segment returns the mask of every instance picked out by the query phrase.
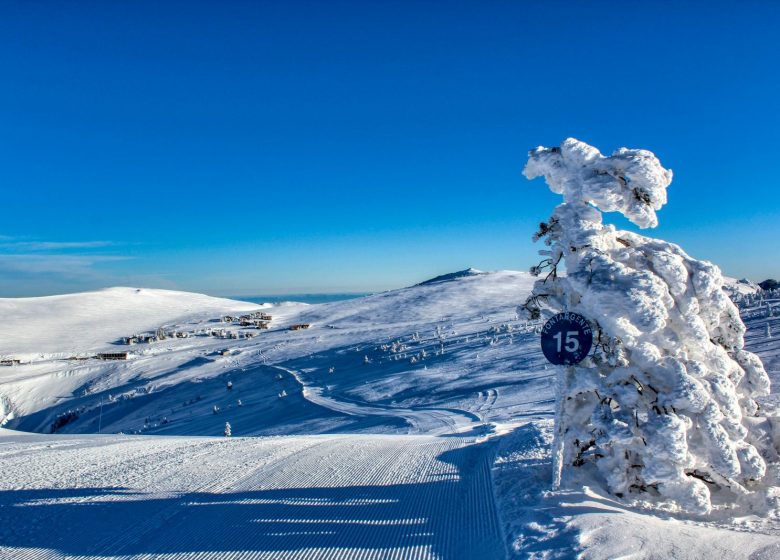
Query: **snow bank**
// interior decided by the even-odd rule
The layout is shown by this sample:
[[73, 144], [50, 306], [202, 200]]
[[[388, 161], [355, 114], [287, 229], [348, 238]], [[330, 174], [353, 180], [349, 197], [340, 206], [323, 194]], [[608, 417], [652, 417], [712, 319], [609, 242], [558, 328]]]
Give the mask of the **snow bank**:
[[780, 557], [780, 543], [777, 537], [777, 520], [755, 516], [741, 516], [731, 527], [719, 520], [688, 519], [684, 516], [653, 515], [630, 507], [598, 488], [585, 486], [549, 492], [549, 482], [552, 470], [550, 451], [553, 429], [552, 422], [536, 421], [518, 427], [499, 441], [493, 473], [497, 501], [501, 511], [510, 557], [521, 559], [612, 559], [617, 558], [695, 560], [706, 558], [710, 560], [768, 560]]

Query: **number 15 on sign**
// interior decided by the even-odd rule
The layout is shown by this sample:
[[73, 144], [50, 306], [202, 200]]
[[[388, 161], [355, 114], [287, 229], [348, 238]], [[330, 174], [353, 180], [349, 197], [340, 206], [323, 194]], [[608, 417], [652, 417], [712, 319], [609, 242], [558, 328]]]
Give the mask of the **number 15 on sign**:
[[547, 360], [556, 365], [573, 365], [582, 361], [588, 354], [592, 346], [592, 331], [589, 321], [581, 315], [575, 313], [565, 312], [556, 315], [549, 319], [542, 328], [541, 339], [542, 350]]

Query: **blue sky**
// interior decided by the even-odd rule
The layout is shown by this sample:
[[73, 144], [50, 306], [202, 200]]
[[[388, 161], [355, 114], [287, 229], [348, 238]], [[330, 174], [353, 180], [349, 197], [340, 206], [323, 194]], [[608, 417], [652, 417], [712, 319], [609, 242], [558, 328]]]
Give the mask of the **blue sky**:
[[559, 200], [540, 181], [528, 182], [520, 175], [528, 149], [576, 136], [607, 153], [621, 146], [650, 149], [676, 174], [658, 228], [647, 234], [680, 243], [691, 255], [715, 261], [727, 274], [759, 280], [780, 274], [780, 207], [776, 169], [780, 124], [780, 4], [776, 2], [238, 2], [5, 2], [0, 8], [0, 296], [40, 295], [119, 285], [174, 288], [226, 295], [383, 290], [471, 266], [483, 269], [526, 269], [538, 260], [530, 236]]

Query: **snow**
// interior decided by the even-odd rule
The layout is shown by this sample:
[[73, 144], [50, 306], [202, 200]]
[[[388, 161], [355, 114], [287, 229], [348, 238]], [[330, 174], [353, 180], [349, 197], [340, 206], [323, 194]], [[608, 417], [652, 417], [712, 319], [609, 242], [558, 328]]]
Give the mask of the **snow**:
[[724, 276], [723, 279], [724, 283], [723, 284], [724, 289], [731, 297], [739, 297], [749, 295], [753, 295], [760, 291], [760, 288], [757, 283], [751, 281], [745, 278], [741, 279], [737, 279]]
[[67, 356], [84, 351], [112, 350], [114, 340], [136, 333], [155, 330], [161, 326], [172, 323], [182, 324], [224, 312], [242, 312], [261, 307], [253, 304], [176, 291], [119, 287], [94, 292], [34, 298], [0, 298], [0, 356], [11, 355], [24, 359], [41, 354]]
[[484, 272], [474, 268], [469, 268], [464, 270], [437, 276], [428, 280], [422, 282], [417, 285], [422, 285], [431, 284], [444, 281], [470, 276], [476, 276], [474, 275], [484, 274]]
[[[529, 180], [543, 175], [550, 190], [565, 198], [537, 235], [551, 248], [541, 253], [549, 258], [533, 272], [549, 267], [551, 273], [538, 281], [524, 309], [534, 318], [544, 310], [577, 312], [590, 320], [598, 338], [595, 352], [578, 366], [560, 371], [556, 428], [555, 479], [570, 487], [601, 484], [616, 496], [657, 503], [658, 508], [707, 514], [717, 509], [733, 513], [737, 503], [748, 510], [765, 510], [767, 498], [780, 483], [780, 464], [773, 421], [757, 402], [769, 394], [770, 380], [759, 358], [744, 349], [745, 328], [735, 304], [729, 299], [720, 270], [714, 264], [689, 257], [679, 246], [602, 224], [602, 212], [619, 212], [642, 229], [658, 225], [656, 213], [667, 201], [666, 190], [673, 176], [650, 151], [621, 148], [608, 157], [583, 142], [569, 138], [559, 147], [533, 149], [524, 172]], [[558, 265], [567, 272], [558, 276]]]
[[[176, 438], [104, 436], [5, 436], [0, 438], [3, 464], [12, 475], [25, 471], [24, 488], [14, 476], [1, 480], [0, 556], [20, 558], [24, 554], [38, 558], [160, 557], [165, 558], [300, 558], [323, 557], [354, 558], [495, 558], [503, 555], [503, 543], [490, 488], [490, 456], [486, 449], [467, 439], [420, 436], [341, 435], [288, 438]], [[445, 503], [462, 505], [443, 516], [436, 511]]]
[[585, 486], [551, 492], [549, 488], [552, 469], [551, 446], [553, 435], [552, 419], [525, 424], [500, 440], [494, 472], [494, 482], [509, 536], [510, 556], [521, 558], [569, 559], [574, 557], [588, 559], [607, 559], [620, 558], [697, 560], [703, 558], [715, 560], [777, 558], [780, 551], [780, 519], [776, 514], [772, 516], [745, 515], [729, 520], [707, 520], [693, 516], [675, 515], [631, 506], [597, 488]]
[[[288, 303], [261, 308], [273, 316], [270, 329], [248, 340], [206, 336], [210, 328], [242, 333], [249, 329], [217, 321], [221, 316], [260, 309], [255, 305], [192, 294], [151, 290], [147, 301], [129, 287], [61, 297], [55, 322], [40, 316], [52, 307], [38, 299], [2, 300], [0, 355], [24, 357], [25, 364], [0, 367], [0, 393], [7, 422], [0, 434], [0, 558], [501, 558], [507, 555], [520, 558], [613, 558], [623, 554], [638, 558], [772, 558], [780, 531], [778, 512], [708, 520], [678, 513], [661, 513], [613, 497], [597, 486], [551, 492], [551, 444], [555, 369], [545, 362], [539, 347], [538, 322], [517, 317], [517, 308], [529, 295], [535, 279], [527, 273], [501, 272], [451, 275], [438, 281], [352, 300], [315, 305]], [[773, 379], [780, 377], [780, 337], [765, 339], [766, 304], [744, 307], [747, 349], [759, 353]], [[190, 337], [129, 346], [114, 344], [121, 336], [162, 327], [194, 333]], [[69, 360], [63, 358], [110, 350], [131, 352], [127, 361]], [[294, 323], [311, 323], [308, 330], [288, 331]], [[780, 313], [771, 318], [780, 333]], [[228, 422], [232, 437], [223, 437]]]

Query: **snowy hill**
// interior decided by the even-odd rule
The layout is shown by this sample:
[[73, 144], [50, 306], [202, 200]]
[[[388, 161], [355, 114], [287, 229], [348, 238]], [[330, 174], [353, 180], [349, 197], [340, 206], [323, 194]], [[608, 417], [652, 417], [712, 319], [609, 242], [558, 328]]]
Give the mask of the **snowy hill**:
[[184, 324], [217, 315], [222, 312], [241, 312], [260, 307], [253, 304], [176, 291], [117, 287], [94, 292], [35, 298], [0, 298], [0, 356], [9, 355], [24, 357], [31, 355], [72, 355], [87, 351], [110, 350], [113, 342], [123, 336], [156, 329], [167, 324]]
[[747, 279], [737, 279], [724, 276], [724, 289], [732, 296], [742, 296], [757, 293], [760, 289], [759, 285]]
[[417, 285], [423, 285], [436, 283], [450, 280], [454, 280], [460, 278], [482, 274], [485, 273], [473, 268], [469, 268], [464, 270], [437, 276], [428, 280], [422, 282]]
[[[23, 300], [3, 300], [14, 323], [6, 323], [1, 351], [28, 363], [3, 370], [0, 392], [16, 418], [10, 425], [23, 430], [39, 431], [78, 432], [110, 431], [210, 435], [220, 435], [223, 426], [213, 418], [213, 406], [230, 411], [236, 435], [319, 432], [323, 429], [356, 431], [353, 415], [324, 408], [298, 423], [299, 411], [289, 405], [300, 397], [303, 383], [321, 387], [329, 393], [381, 406], [421, 405], [484, 410], [480, 413], [505, 421], [518, 406], [513, 399], [489, 413], [483, 400], [495, 404], [498, 390], [510, 394], [529, 383], [540, 388], [539, 402], [550, 400], [550, 381], [527, 365], [529, 357], [544, 371], [539, 352], [534, 347], [520, 353], [509, 347], [517, 335], [519, 348], [533, 341], [532, 327], [516, 319], [515, 307], [527, 294], [533, 279], [525, 273], [503, 272], [461, 277], [455, 281], [427, 284], [346, 301], [316, 305], [288, 303], [262, 307], [274, 317], [267, 332], [220, 322], [222, 315], [260, 309], [250, 304], [176, 292], [117, 289], [79, 295]], [[140, 330], [153, 330], [161, 325], [190, 334], [187, 338], [126, 346], [115, 341]], [[400, 422], [394, 416], [379, 424], [374, 417], [364, 429], [426, 433], [431, 426]], [[130, 352], [128, 361], [68, 360], [64, 357], [89, 355], [99, 351]], [[42, 318], [42, 308], [67, 317], [57, 322]], [[264, 422], [241, 422], [244, 416], [255, 418], [262, 406]], [[306, 331], [289, 331], [290, 324], [311, 324]], [[479, 361], [479, 368], [463, 368], [468, 359]], [[225, 330], [224, 336], [207, 336], [214, 329]], [[231, 335], [257, 334], [254, 338], [227, 338]], [[235, 389], [228, 394], [224, 389], [229, 379]], [[67, 414], [72, 418], [67, 425], [57, 418]], [[281, 410], [280, 393], [284, 392], [286, 406]], [[192, 401], [183, 411], [180, 403]], [[46, 327], [46, 340], [39, 334]]]
[[[725, 519], [705, 522], [690, 518], [661, 518], [627, 506], [596, 488], [550, 494], [550, 430], [555, 372], [542, 358], [536, 324], [517, 319], [516, 308], [529, 292], [534, 279], [525, 273], [462, 271], [407, 288], [345, 301], [314, 305], [289, 303], [263, 306], [179, 292], [122, 288], [48, 298], [0, 300], [0, 355], [23, 363], [0, 368], [0, 408], [8, 427], [42, 435], [0, 429], [0, 468], [6, 475], [0, 485], [0, 557], [139, 556], [164, 552], [171, 558], [327, 557], [498, 558], [502, 556], [568, 558], [580, 550], [585, 557], [776, 558], [780, 516], [743, 515], [737, 528]], [[747, 347], [761, 356], [775, 383], [780, 382], [780, 337], [766, 337], [766, 322], [780, 334], [780, 312], [768, 318], [766, 302], [742, 309], [748, 325]], [[121, 337], [162, 327], [188, 336], [126, 346], [118, 343]], [[222, 317], [258, 311], [272, 315], [268, 330], [222, 321]], [[67, 359], [107, 352], [129, 352], [128, 360]], [[221, 436], [229, 422], [233, 439], [190, 436]], [[91, 526], [89, 535], [73, 528]]]

